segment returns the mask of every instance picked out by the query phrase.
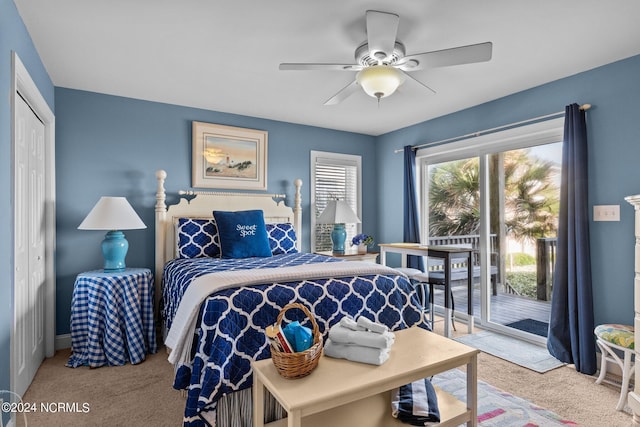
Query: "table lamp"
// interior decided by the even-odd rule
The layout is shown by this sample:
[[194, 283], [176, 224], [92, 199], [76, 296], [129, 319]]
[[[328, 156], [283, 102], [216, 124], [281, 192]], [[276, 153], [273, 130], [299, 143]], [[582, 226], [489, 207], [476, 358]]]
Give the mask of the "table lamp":
[[125, 197], [101, 197], [100, 199], [78, 227], [78, 229], [85, 230], [108, 230], [102, 243], [102, 251], [104, 259], [104, 272], [116, 272], [125, 270], [125, 259], [128, 249], [128, 242], [121, 230], [140, 229], [146, 228], [146, 226], [128, 202]]
[[347, 232], [346, 234], [345, 224], [350, 223], [359, 223], [361, 222], [357, 215], [345, 200], [330, 200], [324, 210], [316, 221], [319, 224], [335, 224], [331, 233], [331, 238], [333, 246], [333, 254], [345, 254], [345, 243]]

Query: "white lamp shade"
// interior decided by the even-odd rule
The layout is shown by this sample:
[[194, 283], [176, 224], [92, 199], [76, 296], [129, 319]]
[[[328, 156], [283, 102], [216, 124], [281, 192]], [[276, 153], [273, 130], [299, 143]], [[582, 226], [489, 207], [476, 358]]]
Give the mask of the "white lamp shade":
[[363, 69], [357, 74], [356, 79], [366, 93], [370, 96], [380, 99], [388, 96], [394, 93], [399, 86], [404, 82], [405, 76], [403, 72], [393, 67], [386, 65], [375, 65]]
[[126, 199], [125, 197], [101, 197], [99, 200], [77, 229], [88, 230], [117, 230], [144, 229], [146, 226]]
[[361, 222], [357, 215], [345, 200], [330, 200], [324, 210], [316, 221], [319, 224], [342, 224], [359, 223]]

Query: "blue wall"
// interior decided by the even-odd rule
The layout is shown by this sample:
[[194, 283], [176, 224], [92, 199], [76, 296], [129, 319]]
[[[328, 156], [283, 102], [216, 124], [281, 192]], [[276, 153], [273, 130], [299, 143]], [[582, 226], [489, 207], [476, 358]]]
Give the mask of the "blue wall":
[[[621, 222], [591, 222], [592, 265], [596, 321], [631, 323], [633, 316], [633, 210], [622, 198], [640, 192], [640, 182], [637, 161], [640, 157], [640, 121], [634, 103], [640, 96], [640, 56], [631, 58], [375, 138], [363, 135], [67, 89], [54, 88], [12, 1], [0, 0], [0, 157], [4, 163], [0, 170], [0, 223], [12, 225], [11, 130], [9, 97], [11, 85], [11, 51], [17, 51], [56, 116], [57, 222], [57, 334], [68, 333], [71, 296], [75, 275], [79, 272], [100, 267], [102, 260], [99, 247], [103, 232], [76, 230], [79, 224], [101, 195], [126, 195], [149, 229], [127, 231], [130, 247], [127, 263], [132, 266], [153, 266], [153, 213], [156, 169], [162, 168], [168, 171], [167, 191], [174, 202], [177, 190], [190, 188], [191, 152], [191, 120], [268, 130], [269, 137], [268, 191], [292, 194], [292, 179], [303, 178], [303, 209], [309, 209], [309, 150], [322, 150], [363, 155], [363, 221], [380, 241], [396, 241], [402, 238], [402, 157], [392, 151], [403, 146], [438, 140], [562, 110], [568, 102], [590, 103], [594, 106], [588, 113], [590, 168], [590, 204], [621, 204]], [[0, 240], [0, 368], [0, 390], [9, 388], [9, 342], [12, 307], [12, 239]], [[309, 217], [305, 214], [303, 242], [308, 250]]]
[[4, 238], [0, 240], [0, 390], [8, 390], [10, 386], [10, 338], [13, 308], [13, 260], [12, 255], [13, 239], [8, 239], [8, 229], [13, 234], [13, 209], [12, 198], [13, 188], [12, 173], [13, 169], [11, 135], [11, 105], [10, 100], [12, 85], [12, 50], [17, 53], [51, 109], [54, 112], [54, 88], [19, 14], [12, 0], [0, 0], [0, 189], [0, 224], [4, 224], [2, 234]]
[[377, 137], [378, 163], [378, 189], [379, 193], [378, 216], [379, 229], [376, 233], [380, 241], [397, 241], [402, 239], [402, 213], [397, 207], [403, 204], [403, 154], [389, 154], [407, 144], [413, 145], [436, 141], [564, 110], [565, 105], [572, 103], [590, 103], [594, 107], [587, 112], [589, 156], [589, 193], [590, 213], [593, 205], [620, 204], [621, 222], [591, 222], [590, 227], [595, 321], [633, 324], [633, 258], [634, 238], [633, 207], [623, 200], [625, 196], [640, 193], [640, 119], [636, 103], [640, 96], [640, 56], [636, 56], [506, 97]]
[[[55, 89], [56, 106], [57, 248], [57, 334], [68, 334], [72, 292], [75, 276], [80, 272], [102, 267], [100, 243], [105, 233], [98, 231], [80, 231], [77, 227], [101, 195], [126, 196], [147, 226], [145, 230], [126, 231], [130, 246], [126, 265], [154, 268], [154, 212], [156, 185], [155, 170], [166, 169], [168, 176], [165, 187], [171, 204], [177, 202], [177, 191], [191, 188], [191, 121], [201, 121], [268, 131], [268, 192], [287, 193], [287, 204], [293, 203], [293, 179], [303, 179], [303, 249], [309, 250], [309, 210], [310, 150], [317, 150], [361, 155], [364, 166], [376, 164], [375, 137], [249, 117], [60, 88]], [[369, 230], [377, 230], [375, 168], [363, 168], [363, 222]]]

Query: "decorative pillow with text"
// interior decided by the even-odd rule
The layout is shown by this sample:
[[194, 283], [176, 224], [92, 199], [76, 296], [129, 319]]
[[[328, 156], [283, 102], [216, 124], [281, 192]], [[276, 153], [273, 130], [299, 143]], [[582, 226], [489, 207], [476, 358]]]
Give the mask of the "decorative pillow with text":
[[272, 256], [271, 249], [262, 210], [232, 211], [213, 211], [213, 215], [216, 223], [220, 240], [221, 258], [230, 258], [267, 257]]

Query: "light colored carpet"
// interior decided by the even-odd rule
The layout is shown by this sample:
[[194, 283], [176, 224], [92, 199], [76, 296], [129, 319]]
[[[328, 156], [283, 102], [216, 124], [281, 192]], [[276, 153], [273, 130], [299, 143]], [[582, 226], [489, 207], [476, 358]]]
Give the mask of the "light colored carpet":
[[484, 352], [540, 373], [546, 372], [564, 365], [564, 363], [551, 356], [546, 348], [507, 336], [487, 331], [480, 332], [455, 338], [456, 341], [478, 349]]
[[37, 426], [65, 427], [76, 426], [181, 426], [185, 400], [180, 393], [172, 388], [173, 374], [173, 366], [168, 362], [165, 350], [163, 346], [156, 354], [148, 355], [145, 361], [140, 364], [91, 369], [87, 367], [70, 368], [65, 366], [71, 350], [61, 350], [52, 358], [46, 359], [38, 371], [34, 380], [23, 398], [24, 402], [68, 402], [89, 403], [88, 413], [61, 412], [50, 414], [40, 412], [27, 415], [28, 427]]
[[[180, 393], [172, 389], [173, 368], [167, 361], [165, 350], [161, 348], [157, 354], [147, 356], [147, 360], [140, 364], [92, 369], [81, 367], [74, 369], [63, 366], [70, 355], [69, 350], [58, 351], [54, 357], [44, 361], [23, 399], [26, 402], [87, 402], [91, 406], [88, 413], [62, 413], [49, 414], [37, 413], [28, 415], [29, 426], [180, 426], [185, 402]], [[566, 366], [541, 374], [482, 352], [478, 358], [478, 378], [507, 392], [528, 400], [584, 427], [619, 426], [631, 426], [632, 419], [629, 414], [615, 410], [620, 388], [594, 384], [595, 378], [577, 373], [572, 366]], [[464, 335], [467, 327], [459, 327], [454, 337]], [[442, 334], [442, 322], [436, 322], [435, 331]]]
[[[539, 373], [485, 353], [480, 353], [478, 357], [478, 378], [502, 390], [528, 400], [559, 415], [564, 419], [571, 420], [584, 427], [602, 427], [603, 425], [615, 427], [632, 426], [632, 417], [629, 413], [614, 410], [620, 395], [620, 388], [609, 385], [595, 385], [596, 377], [578, 373], [573, 365], [568, 365], [543, 373]], [[466, 325], [453, 332], [453, 337], [457, 338], [466, 335]], [[443, 321], [437, 321], [434, 330], [439, 333], [443, 333]], [[476, 327], [474, 333], [483, 331]]]

